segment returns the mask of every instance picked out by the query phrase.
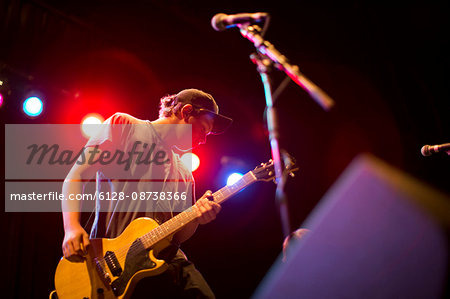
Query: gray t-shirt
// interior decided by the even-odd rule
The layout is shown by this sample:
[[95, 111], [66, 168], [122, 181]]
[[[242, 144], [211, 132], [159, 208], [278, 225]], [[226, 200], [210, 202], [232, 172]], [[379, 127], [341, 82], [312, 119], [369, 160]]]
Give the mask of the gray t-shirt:
[[[113, 162], [105, 163], [97, 173], [96, 182], [97, 195], [102, 193], [103, 200], [97, 199], [96, 204], [95, 217], [90, 234], [90, 238], [114, 238], [121, 234], [131, 221], [140, 217], [151, 217], [160, 224], [171, 218], [177, 213], [189, 208], [194, 202], [194, 182], [192, 174], [184, 165], [179, 158], [160, 136], [166, 136], [171, 125], [154, 125], [147, 121], [138, 119], [124, 113], [116, 113], [104, 122], [99, 133], [88, 141], [86, 147], [98, 147], [102, 152], [106, 152], [103, 161], [114, 160]], [[104, 200], [113, 197], [117, 200]], [[182, 194], [184, 194], [184, 200], [180, 199]]]

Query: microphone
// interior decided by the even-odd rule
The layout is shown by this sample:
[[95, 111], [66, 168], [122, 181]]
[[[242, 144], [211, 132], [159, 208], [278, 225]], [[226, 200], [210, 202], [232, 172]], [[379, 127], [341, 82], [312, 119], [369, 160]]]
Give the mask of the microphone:
[[264, 21], [268, 17], [268, 13], [262, 12], [256, 13], [242, 13], [230, 15], [227, 15], [223, 13], [219, 13], [214, 16], [211, 21], [212, 28], [217, 31], [223, 31], [229, 28], [242, 24], [248, 23], [252, 23]]
[[436, 145], [431, 145], [433, 146], [428, 145], [424, 145], [421, 149], [421, 154], [424, 156], [429, 156], [435, 153], [437, 153], [443, 151], [450, 151], [450, 143], [444, 143], [446, 144]]

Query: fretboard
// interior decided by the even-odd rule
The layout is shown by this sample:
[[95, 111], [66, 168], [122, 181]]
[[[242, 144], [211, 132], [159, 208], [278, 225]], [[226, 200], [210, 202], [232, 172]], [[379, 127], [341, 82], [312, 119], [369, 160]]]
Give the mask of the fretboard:
[[[149, 248], [158, 242], [166, 238], [197, 218], [198, 214], [197, 207], [193, 205], [192, 207], [182, 212], [154, 229], [140, 238], [146, 248]], [[235, 183], [229, 186], [226, 186], [212, 194], [215, 202], [220, 204], [257, 180], [254, 174], [251, 171], [247, 173]]]

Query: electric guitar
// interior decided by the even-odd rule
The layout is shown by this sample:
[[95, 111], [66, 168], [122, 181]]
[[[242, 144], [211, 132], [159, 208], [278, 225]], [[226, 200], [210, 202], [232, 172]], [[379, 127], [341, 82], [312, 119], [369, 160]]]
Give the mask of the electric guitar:
[[[151, 218], [139, 218], [132, 221], [122, 233], [121, 235], [113, 239], [90, 239], [90, 245], [87, 249], [87, 254], [83, 262], [71, 262], [64, 258], [60, 260], [55, 273], [55, 287], [59, 299], [72, 298], [125, 298], [131, 295], [135, 285], [141, 278], [160, 274], [165, 271], [168, 267], [164, 260], [156, 259], [157, 254], [169, 245], [173, 235], [187, 224], [195, 220], [198, 215], [197, 207], [193, 206], [160, 225]], [[274, 179], [274, 166], [271, 160], [267, 163], [262, 164], [246, 174], [235, 183], [229, 186], [225, 186], [213, 194], [214, 201], [220, 204], [249, 185], [257, 181], [269, 181]], [[293, 165], [288, 165], [285, 170], [289, 174], [298, 169], [293, 169]]]

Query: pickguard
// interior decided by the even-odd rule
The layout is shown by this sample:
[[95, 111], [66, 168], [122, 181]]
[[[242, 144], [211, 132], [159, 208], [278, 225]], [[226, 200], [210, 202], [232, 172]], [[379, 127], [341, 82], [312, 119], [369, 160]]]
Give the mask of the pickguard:
[[128, 251], [126, 256], [124, 269], [121, 275], [115, 280], [111, 284], [112, 289], [115, 295], [118, 296], [122, 295], [126, 289], [127, 284], [136, 272], [143, 270], [150, 269], [156, 267], [156, 263], [152, 261], [149, 257], [149, 251], [145, 249], [145, 248], [140, 239], [138, 238], [130, 247]]

